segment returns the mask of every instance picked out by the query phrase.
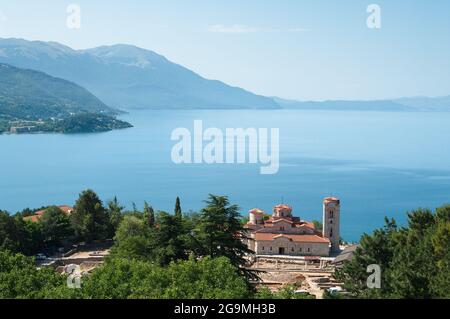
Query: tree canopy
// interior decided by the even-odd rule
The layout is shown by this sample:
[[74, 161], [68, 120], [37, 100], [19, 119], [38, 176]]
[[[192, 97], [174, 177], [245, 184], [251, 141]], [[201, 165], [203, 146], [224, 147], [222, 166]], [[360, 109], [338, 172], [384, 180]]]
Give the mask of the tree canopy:
[[69, 239], [74, 233], [73, 229], [71, 225], [69, 217], [58, 207], [53, 206], [46, 209], [43, 215], [40, 220], [42, 231], [43, 241], [45, 245], [61, 245], [65, 241]]
[[[0, 298], [223, 298], [276, 298], [285, 299], [312, 298], [295, 292], [295, 287], [287, 286], [275, 293], [265, 289], [255, 291], [249, 283], [258, 276], [245, 268], [249, 251], [242, 240], [245, 235], [238, 207], [230, 203], [227, 197], [210, 195], [200, 213], [181, 214], [181, 200], [176, 200], [174, 213], [156, 212], [146, 202], [142, 212], [134, 205], [134, 210], [126, 213], [116, 198], [108, 203], [108, 207], [104, 208], [101, 200], [93, 191], [88, 190], [81, 193], [70, 218], [56, 206], [47, 207], [41, 218], [36, 222], [27, 221], [22, 217], [32, 215], [36, 210], [28, 209], [14, 216], [0, 210]], [[363, 236], [352, 260], [336, 271], [335, 278], [342, 283], [350, 298], [450, 298], [450, 204], [432, 211], [425, 209], [418, 209], [408, 213], [408, 223], [406, 227], [399, 227], [395, 220], [386, 219], [385, 226]], [[90, 241], [114, 237], [114, 245], [105, 264], [84, 277], [81, 289], [68, 289], [65, 277], [48, 268], [37, 269], [34, 259], [24, 256], [36, 254], [40, 249], [58, 246], [75, 236], [80, 240]], [[381, 289], [368, 289], [367, 282], [369, 265], [379, 265], [381, 269]], [[328, 294], [324, 297], [334, 298], [343, 296]]]
[[[395, 221], [386, 219], [386, 224], [383, 228], [375, 230], [372, 235], [364, 235], [360, 242], [360, 247], [356, 251], [352, 260], [345, 264], [343, 268], [337, 272], [336, 277], [345, 282], [345, 287], [355, 298], [450, 298], [450, 274], [450, 206], [445, 206], [437, 209], [434, 215], [430, 210], [420, 209], [408, 213], [408, 226], [403, 228], [398, 227]], [[368, 266], [374, 264], [379, 265], [382, 272], [381, 289], [369, 289], [366, 284], [368, 275], [366, 271]]]
[[86, 190], [80, 194], [79, 198], [76, 202], [74, 209], [75, 209], [71, 216], [72, 225], [78, 238], [87, 242], [95, 240], [107, 239], [108, 235], [109, 222], [109, 218], [102, 202], [94, 191], [90, 190]]
[[105, 266], [98, 269], [87, 280], [83, 286], [82, 292], [84, 298], [118, 299], [228, 299], [247, 298], [251, 296], [244, 278], [239, 275], [237, 268], [232, 265], [227, 258], [219, 258], [215, 259], [205, 258], [198, 260], [192, 257], [188, 260], [173, 262], [166, 267], [162, 267], [149, 262], [119, 258], [110, 260]]
[[21, 254], [14, 254], [5, 250], [0, 250], [0, 299], [38, 299], [51, 298], [55, 295], [55, 291], [59, 289], [65, 290], [65, 278], [50, 268], [37, 269], [33, 258], [27, 257]]
[[198, 246], [196, 247], [201, 255], [208, 256], [212, 258], [225, 256], [237, 267], [241, 267], [241, 270], [246, 277], [253, 279], [257, 279], [256, 273], [244, 269], [243, 267], [247, 262], [245, 258], [246, 254], [251, 254], [252, 252], [242, 240], [246, 234], [242, 224], [238, 205], [230, 205], [228, 198], [223, 196], [209, 195], [205, 208], [202, 209], [197, 223], [192, 233]]

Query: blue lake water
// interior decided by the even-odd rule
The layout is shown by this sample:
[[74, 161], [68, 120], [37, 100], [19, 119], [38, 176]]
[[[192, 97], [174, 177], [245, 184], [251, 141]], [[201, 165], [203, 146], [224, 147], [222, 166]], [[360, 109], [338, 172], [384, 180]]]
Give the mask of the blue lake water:
[[[241, 207], [244, 215], [250, 208], [259, 207], [270, 213], [272, 207], [282, 201], [293, 206], [295, 214], [306, 220], [321, 219], [322, 199], [330, 195], [339, 196], [342, 201], [342, 236], [347, 240], [358, 240], [360, 235], [382, 225], [386, 214], [404, 224], [407, 211], [419, 207], [434, 208], [450, 201], [450, 113], [341, 112], [321, 111], [136, 111], [123, 117], [136, 126], [131, 129], [99, 134], [75, 135], [44, 134], [40, 135], [0, 135], [0, 208], [13, 212], [29, 207], [38, 207], [51, 204], [73, 204], [81, 190], [92, 187], [105, 201], [117, 195], [120, 201], [129, 207], [135, 202], [140, 208], [146, 200], [157, 209], [172, 211], [176, 196], [181, 196], [184, 211], [200, 209], [209, 193], [225, 195]], [[193, 120], [203, 120], [205, 127], [232, 128], [280, 128], [280, 172], [275, 175], [259, 175], [259, 165], [175, 165], [171, 159], [171, 149], [175, 143], [170, 140], [172, 130], [178, 127], [193, 128]]]

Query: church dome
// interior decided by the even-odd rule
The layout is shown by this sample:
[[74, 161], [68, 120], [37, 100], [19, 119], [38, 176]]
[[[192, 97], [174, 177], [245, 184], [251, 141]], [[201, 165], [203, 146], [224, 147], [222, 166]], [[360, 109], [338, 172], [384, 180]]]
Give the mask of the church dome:
[[273, 214], [274, 218], [288, 218], [292, 217], [292, 212], [293, 210], [291, 206], [286, 205], [282, 204], [284, 205], [278, 205], [274, 207], [274, 212]]

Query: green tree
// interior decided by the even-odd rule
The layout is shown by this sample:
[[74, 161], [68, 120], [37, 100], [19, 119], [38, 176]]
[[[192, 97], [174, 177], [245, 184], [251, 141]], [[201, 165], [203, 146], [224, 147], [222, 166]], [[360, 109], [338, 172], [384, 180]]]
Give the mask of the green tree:
[[186, 261], [174, 262], [164, 268], [149, 262], [119, 258], [110, 259], [103, 267], [96, 270], [83, 284], [83, 297], [88, 298], [114, 299], [226, 299], [249, 298], [251, 294], [244, 279], [239, 274], [237, 268], [230, 263], [228, 259], [223, 257], [216, 259], [205, 258], [200, 260], [193, 258]]
[[[398, 230], [397, 226], [395, 221], [385, 218], [386, 224], [383, 228], [375, 230], [372, 236], [364, 234], [360, 241], [360, 247], [355, 250], [353, 260], [345, 264], [344, 268], [336, 271], [335, 277], [340, 281], [345, 282], [345, 289], [355, 296], [362, 298], [374, 298], [391, 290], [390, 284], [386, 270], [389, 266], [392, 260], [395, 250], [395, 245], [393, 239]], [[382, 270], [382, 285], [383, 291], [376, 289], [368, 289], [367, 284], [367, 267], [373, 264], [378, 264]]]
[[102, 202], [94, 191], [90, 190], [86, 190], [80, 194], [79, 198], [76, 203], [71, 218], [72, 225], [78, 238], [88, 242], [95, 240], [100, 240], [107, 239], [108, 235], [108, 230], [110, 226], [108, 216]]
[[182, 215], [182, 211], [180, 198], [178, 197], [177, 196], [176, 201], [174, 213], [177, 218], [181, 220], [183, 216]]
[[161, 265], [168, 265], [170, 262], [188, 258], [188, 251], [182, 221], [177, 217], [164, 212], [159, 212], [157, 220], [157, 228], [152, 237], [151, 238], [151, 245], [153, 249], [155, 261]]
[[315, 230], [320, 231], [324, 230], [323, 229], [323, 223], [319, 221], [315, 220], [313, 222], [315, 229]]
[[59, 207], [53, 206], [45, 210], [44, 214], [39, 221], [42, 227], [41, 228], [43, 239], [43, 243], [47, 246], [61, 245], [65, 241], [69, 239], [74, 233], [69, 218]]
[[6, 212], [0, 210], [0, 250], [10, 250], [14, 252], [20, 251], [20, 234], [15, 222], [13, 218]]
[[17, 230], [19, 234], [19, 250], [17, 251], [27, 256], [35, 255], [41, 251], [44, 247], [44, 240], [42, 228], [42, 224], [40, 223], [29, 221], [24, 221], [20, 215], [16, 215], [14, 218], [15, 225]]
[[171, 262], [188, 258], [188, 248], [184, 231], [183, 222], [174, 216], [164, 212], [159, 212], [156, 219], [155, 226], [150, 225], [145, 214], [139, 217], [134, 215], [127, 215], [122, 222], [119, 227], [115, 237], [115, 244], [112, 251], [114, 256], [127, 257], [139, 260], [145, 260], [152, 261], [160, 265], [167, 265]]
[[0, 251], [0, 299], [36, 299], [51, 298], [51, 296], [56, 289], [62, 289], [66, 283], [65, 278], [50, 268], [37, 269], [33, 259], [20, 254], [14, 254], [8, 251]]
[[450, 298], [450, 293], [449, 291], [450, 283], [450, 218], [447, 219], [450, 215], [444, 218], [440, 213], [447, 211], [448, 213], [450, 206], [447, 206], [437, 211], [437, 219], [439, 220], [439, 224], [436, 229], [436, 231], [432, 236], [432, 241], [433, 251], [436, 257], [435, 260], [435, 264], [437, 269], [436, 274], [431, 281], [432, 296], [438, 296], [442, 298]]
[[258, 279], [256, 273], [245, 269], [246, 261], [245, 256], [252, 253], [242, 241], [245, 235], [238, 206], [236, 205], [230, 205], [228, 198], [221, 196], [210, 195], [206, 203], [206, 207], [202, 209], [198, 223], [192, 235], [198, 244], [197, 254], [207, 256], [214, 258], [223, 256], [228, 258], [234, 266], [238, 267], [243, 275], [250, 279]]
[[115, 243], [111, 252], [112, 256], [126, 258], [141, 260], [152, 260], [152, 249], [150, 240], [151, 232], [152, 231], [148, 225], [144, 220], [132, 215], [125, 216], [117, 231], [114, 239]]
[[144, 204], [144, 217], [149, 226], [152, 227], [155, 225], [155, 213], [153, 207], [149, 206], [149, 205], [146, 201]]
[[[364, 235], [361, 240], [361, 247], [357, 249], [352, 260], [345, 264], [344, 268], [336, 272], [337, 279], [345, 282], [345, 288], [355, 298], [450, 298], [450, 293], [448, 289], [450, 282], [450, 254], [448, 248], [450, 244], [450, 231], [449, 218], [450, 206], [445, 206], [436, 210], [434, 215], [430, 210], [419, 209], [408, 214], [408, 227], [398, 228], [393, 221], [387, 220], [386, 226], [382, 229], [375, 230], [372, 235]], [[368, 274], [366, 273], [367, 265], [378, 264], [382, 272], [382, 282], [381, 289], [369, 289], [366, 284]]]
[[441, 207], [436, 209], [436, 218], [437, 222], [450, 222], [450, 205], [445, 205]]
[[435, 221], [432, 212], [428, 210], [419, 209], [412, 212], [408, 213], [408, 228], [398, 231], [391, 239], [391, 244], [394, 248], [391, 262], [385, 266], [386, 272], [386, 290], [383, 295], [387, 295], [393, 298], [432, 298], [431, 283], [432, 277], [428, 272], [435, 270], [435, 262], [433, 254], [430, 254], [433, 250], [430, 233], [433, 233], [435, 228]]
[[109, 220], [110, 227], [109, 228], [109, 236], [110, 238], [114, 237], [115, 234], [120, 224], [123, 219], [123, 214], [124, 208], [119, 202], [116, 196], [114, 199], [108, 202], [108, 206], [106, 210]]

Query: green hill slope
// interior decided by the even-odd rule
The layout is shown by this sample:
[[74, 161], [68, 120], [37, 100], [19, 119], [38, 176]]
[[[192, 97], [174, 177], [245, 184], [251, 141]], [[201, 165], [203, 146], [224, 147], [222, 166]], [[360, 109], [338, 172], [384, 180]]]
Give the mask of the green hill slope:
[[34, 120], [55, 117], [63, 117], [82, 112], [113, 114], [116, 112], [107, 106], [97, 98], [82, 87], [68, 81], [52, 77], [41, 72], [21, 69], [5, 64], [0, 64], [0, 113], [5, 117]]
[[21, 69], [5, 64], [0, 64], [0, 133], [8, 131], [17, 133], [38, 132], [59, 132], [63, 133], [107, 131], [113, 129], [130, 127], [130, 124], [116, 119], [117, 111], [109, 107], [85, 89], [71, 82], [50, 76], [41, 72]]

